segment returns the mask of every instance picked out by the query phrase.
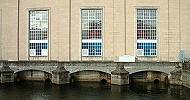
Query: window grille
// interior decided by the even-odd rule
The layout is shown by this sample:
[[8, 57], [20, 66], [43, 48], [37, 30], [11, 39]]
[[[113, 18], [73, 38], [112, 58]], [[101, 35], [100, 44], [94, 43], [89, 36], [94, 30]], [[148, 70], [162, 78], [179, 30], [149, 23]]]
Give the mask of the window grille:
[[82, 36], [82, 56], [101, 56], [102, 54], [102, 9], [82, 9], [81, 12], [81, 26], [82, 30], [81, 28]]
[[[137, 9], [137, 56], [156, 56], [157, 54], [157, 9]], [[140, 52], [141, 50], [141, 54]]]
[[30, 56], [47, 56], [48, 54], [48, 33], [49, 29], [48, 24], [49, 17], [48, 16], [48, 10], [30, 10], [29, 13], [29, 50], [30, 48], [29, 52]]

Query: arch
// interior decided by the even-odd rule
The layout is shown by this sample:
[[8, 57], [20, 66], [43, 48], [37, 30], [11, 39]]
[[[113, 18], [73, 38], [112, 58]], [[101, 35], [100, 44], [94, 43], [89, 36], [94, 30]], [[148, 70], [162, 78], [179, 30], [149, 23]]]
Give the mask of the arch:
[[134, 82], [151, 82], [156, 83], [163, 82], [167, 83], [168, 79], [167, 81], [169, 74], [161, 71], [148, 70], [144, 70], [142, 71], [138, 71], [129, 75], [129, 79], [131, 83]]
[[72, 72], [69, 73], [71, 74], [84, 71], [92, 71], [104, 73], [108, 74], [112, 74], [105, 71], [99, 70], [95, 70], [91, 69], [93, 70], [87, 69], [82, 69], [80, 70], [76, 70]]
[[135, 63], [135, 65], [127, 66], [125, 66], [125, 68], [129, 73], [130, 74], [131, 74], [142, 71], [156, 71], [165, 73], [170, 74], [170, 72], [174, 71], [177, 65], [175, 64], [177, 63], [168, 63], [160, 62], [152, 63], [148, 62], [142, 63], [144, 62], [140, 63]]
[[14, 72], [15, 73], [26, 70], [36, 70], [43, 71], [49, 73], [53, 74], [51, 73], [53, 72], [51, 71], [56, 70], [57, 66], [15, 66], [17, 67], [13, 66], [10, 66], [10, 67]]
[[100, 81], [104, 80], [104, 82], [109, 83], [111, 82], [111, 74], [101, 71], [95, 70], [81, 70], [70, 74], [71, 78], [70, 76], [70, 82], [83, 81], [97, 81], [102, 82]]
[[52, 82], [50, 78], [46, 78], [45, 81], [47, 83], [51, 83]]
[[154, 72], [159, 72], [164, 73], [169, 75], [170, 73], [170, 71], [159, 70], [155, 70], [143, 69], [142, 70], [140, 69], [138, 70], [134, 70], [129, 72], [130, 76], [131, 75], [135, 73], [142, 72], [149, 72], [147, 71]]
[[160, 80], [156, 78], [155, 80], [154, 78], [154, 84], [158, 84], [160, 81]]
[[101, 83], [104, 84], [108, 83], [106, 79], [101, 79]]
[[30, 70], [21, 70], [14, 73], [14, 77], [15, 81], [27, 80], [38, 81], [44, 81], [48, 79], [51, 80], [52, 78], [52, 73], [47, 72], [42, 70], [28, 69]]
[[115, 70], [116, 67], [111, 67], [107, 66], [101, 67], [93, 66], [87, 67], [89, 66], [71, 66], [73, 67], [69, 66], [64, 66], [66, 70], [70, 72], [71, 74], [79, 71], [88, 70], [92, 70], [99, 71], [111, 74], [112, 71]]
[[14, 74], [19, 73], [25, 71], [39, 71], [51, 74], [53, 73], [45, 70], [32, 69], [22, 69], [24, 70], [20, 70], [14, 71]]
[[102, 69], [103, 70], [97, 69], [78, 69], [70, 71], [70, 74], [79, 72], [84, 71], [92, 71], [101, 72], [109, 74], [111, 74], [111, 70], [110, 72], [108, 71], [106, 71]]

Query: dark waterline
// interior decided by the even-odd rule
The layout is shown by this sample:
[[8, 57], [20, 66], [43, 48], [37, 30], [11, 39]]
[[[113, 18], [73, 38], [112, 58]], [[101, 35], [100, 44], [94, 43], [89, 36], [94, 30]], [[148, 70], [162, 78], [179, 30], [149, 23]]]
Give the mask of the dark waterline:
[[64, 85], [53, 85], [46, 83], [42, 82], [38, 82], [24, 81], [26, 82], [22, 82], [11, 84], [1, 84], [0, 87], [0, 100], [189, 100], [190, 90], [190, 89], [186, 88], [186, 87], [170, 85], [169, 86], [162, 83], [157, 84], [151, 83], [138, 83], [129, 86], [129, 85], [124, 86], [110, 85], [103, 84], [96, 82], [85, 82], [75, 83]]

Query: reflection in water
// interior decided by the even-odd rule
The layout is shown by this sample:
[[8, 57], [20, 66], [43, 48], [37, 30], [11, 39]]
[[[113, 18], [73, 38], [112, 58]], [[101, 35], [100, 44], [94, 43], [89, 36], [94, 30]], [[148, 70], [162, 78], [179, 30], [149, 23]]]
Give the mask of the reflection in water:
[[133, 85], [128, 85], [122, 86], [103, 84], [96, 82], [81, 82], [64, 85], [54, 85], [47, 83], [47, 84], [43, 82], [36, 82], [26, 81], [24, 82], [17, 83], [11, 84], [1, 84], [0, 87], [0, 100], [156, 100], [180, 100], [178, 99], [184, 100], [188, 100], [188, 97], [190, 93], [190, 89], [184, 87], [178, 86], [168, 85], [160, 83], [159, 84], [149, 83], [133, 83]]

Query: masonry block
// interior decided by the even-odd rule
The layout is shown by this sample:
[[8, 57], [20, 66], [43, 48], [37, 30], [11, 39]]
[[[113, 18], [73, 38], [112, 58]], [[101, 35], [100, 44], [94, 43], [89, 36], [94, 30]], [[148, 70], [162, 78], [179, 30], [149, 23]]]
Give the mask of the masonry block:
[[57, 84], [64, 84], [69, 83], [69, 77], [70, 79], [69, 71], [66, 71], [66, 70], [62, 64], [60, 62], [57, 67], [57, 69], [52, 71], [52, 83]]
[[172, 84], [178, 85], [182, 85], [182, 69], [178, 69], [176, 68], [175, 70], [170, 73], [171, 74], [169, 78], [169, 83]]
[[0, 81], [1, 83], [5, 83], [14, 82], [14, 71], [10, 69], [9, 64], [8, 66], [8, 61], [3, 61], [3, 65], [1, 69], [0, 70]]
[[117, 63], [116, 69], [115, 70], [111, 72], [111, 84], [120, 85], [124, 85], [129, 84], [129, 72], [124, 69], [124, 63]]

